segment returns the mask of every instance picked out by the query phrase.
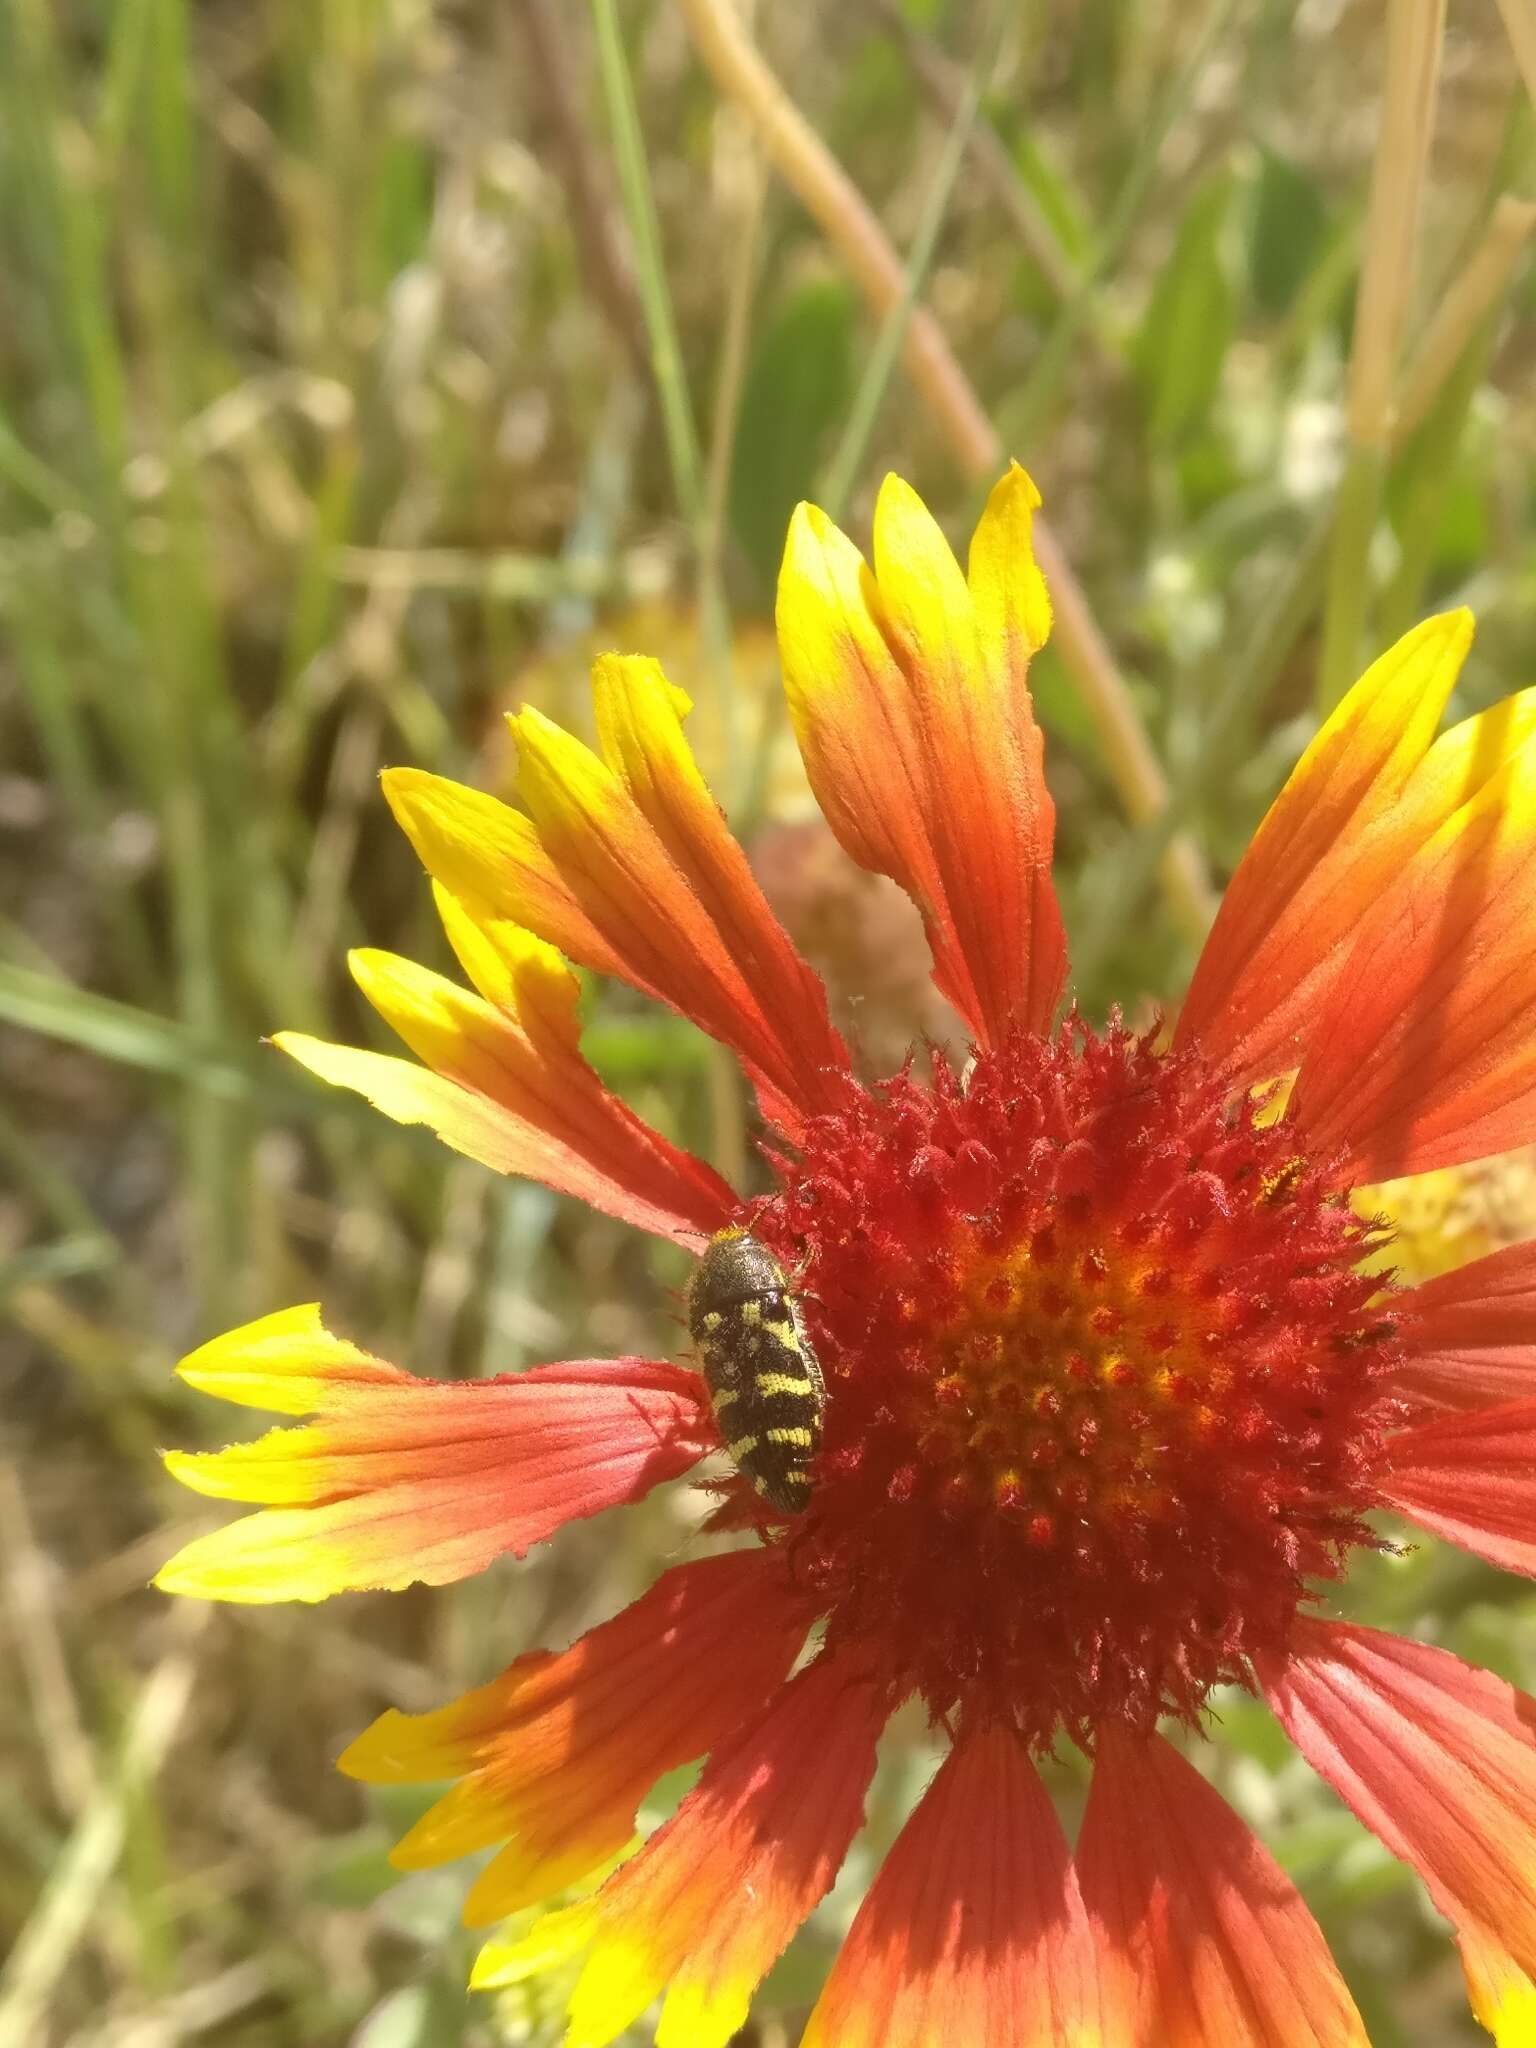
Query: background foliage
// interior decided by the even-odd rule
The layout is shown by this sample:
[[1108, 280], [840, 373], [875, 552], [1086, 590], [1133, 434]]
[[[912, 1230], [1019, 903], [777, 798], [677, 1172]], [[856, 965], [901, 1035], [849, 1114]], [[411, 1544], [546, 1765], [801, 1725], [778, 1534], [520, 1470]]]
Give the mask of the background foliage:
[[[402, 760], [501, 785], [498, 710], [526, 696], [585, 730], [584, 665], [605, 644], [660, 654], [696, 697], [698, 740], [784, 911], [839, 990], [872, 1062], [942, 1026], [910, 927], [818, 838], [783, 740], [766, 619], [786, 512], [802, 493], [838, 498], [860, 534], [882, 469], [898, 466], [963, 537], [976, 493], [850, 279], [698, 63], [673, 0], [583, 10], [547, 0], [4, 0], [0, 7], [0, 617], [0, 1336], [5, 1684], [0, 1702], [0, 2039], [24, 2044], [412, 2048], [558, 2039], [551, 2003], [466, 2001], [461, 1870], [394, 1881], [384, 1853], [409, 1813], [333, 1776], [330, 1758], [381, 1705], [426, 1706], [615, 1609], [682, 1540], [665, 1501], [449, 1593], [206, 1614], [142, 1590], [157, 1562], [206, 1518], [160, 1476], [154, 1450], [224, 1429], [169, 1373], [178, 1352], [239, 1319], [318, 1294], [349, 1330], [424, 1373], [479, 1374], [550, 1356], [676, 1346], [676, 1261], [570, 1204], [493, 1178], [290, 1073], [260, 1039], [280, 1025], [369, 1038], [342, 957], [359, 940], [438, 958], [426, 887], [375, 793], [376, 770]], [[1329, 538], [1348, 452], [1343, 408], [1384, 64], [1376, 0], [1037, 0], [1011, 7], [867, 0], [759, 10], [765, 54], [877, 211], [1005, 441], [1029, 466], [1217, 884], [1311, 729], [1324, 606], [1358, 611], [1363, 652], [1434, 606], [1469, 599], [1482, 622], [1458, 707], [1470, 710], [1536, 675], [1532, 267], [1521, 262], [1425, 389], [1414, 350], [1493, 220], [1519, 245], [1534, 184], [1532, 118], [1494, 0], [1452, 0], [1400, 391], [1413, 396], [1346, 589]], [[1319, 1790], [1256, 1706], [1231, 1702], [1218, 1771], [1309, 1892], [1383, 2048], [1468, 2039], [1458, 1971], [1414, 1885]], [[1157, 885], [1158, 831], [1131, 824], [1070, 669], [1051, 651], [1037, 665], [1081, 1001], [1091, 1013], [1176, 998], [1194, 940]], [[752, 1170], [742, 1105], [708, 1045], [608, 988], [591, 992], [593, 1056], [640, 1110], [736, 1171]], [[1520, 1586], [1429, 1547], [1370, 1564], [1348, 1599], [1532, 1683], [1532, 1601]], [[869, 1864], [868, 1847], [760, 2000], [760, 2048], [790, 2041]], [[871, 1833], [888, 1839], [927, 1767], [919, 1729], [897, 1739]], [[657, 406], [652, 341], [667, 305], [680, 352]], [[641, 149], [623, 150], [625, 91], [637, 106]]]

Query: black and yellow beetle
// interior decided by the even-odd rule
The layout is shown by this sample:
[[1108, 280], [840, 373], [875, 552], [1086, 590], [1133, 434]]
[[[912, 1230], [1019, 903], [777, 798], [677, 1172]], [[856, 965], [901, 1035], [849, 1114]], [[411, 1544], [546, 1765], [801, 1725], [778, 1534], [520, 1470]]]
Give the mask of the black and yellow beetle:
[[823, 1376], [788, 1278], [769, 1250], [747, 1231], [734, 1227], [719, 1232], [706, 1248], [687, 1292], [688, 1322], [714, 1412], [730, 1458], [762, 1500], [784, 1514], [803, 1510], [812, 1490], [810, 1467], [821, 1440], [826, 1397]]

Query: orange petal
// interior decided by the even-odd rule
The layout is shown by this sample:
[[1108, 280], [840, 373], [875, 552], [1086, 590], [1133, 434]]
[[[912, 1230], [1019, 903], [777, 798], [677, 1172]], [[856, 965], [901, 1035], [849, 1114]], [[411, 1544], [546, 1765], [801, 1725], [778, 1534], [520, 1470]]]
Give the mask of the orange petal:
[[1344, 1149], [1343, 1177], [1354, 1182], [1388, 1179], [1481, 1158], [1536, 1138], [1536, 744], [1529, 744], [1491, 776], [1416, 854], [1363, 929], [1321, 1010], [1297, 1078], [1292, 1107], [1312, 1146]]
[[697, 769], [681, 730], [687, 701], [652, 662], [608, 657], [595, 672], [604, 758], [531, 709], [511, 721], [520, 756], [519, 789], [533, 816], [527, 819], [482, 794], [416, 771], [394, 770], [384, 776], [385, 795], [429, 870], [477, 924], [521, 924], [582, 965], [620, 978], [680, 1012], [736, 1051], [766, 1092], [771, 1113], [793, 1130], [802, 1115], [833, 1105], [848, 1056], [828, 1017], [825, 992], [777, 922]]
[[1010, 1731], [996, 1729], [960, 1740], [890, 1851], [858, 1914], [802, 2039], [801, 2048], [932, 2048], [943, 2042], [1002, 2048], [1099, 2048], [1098, 1992], [1092, 1943], [1062, 1827], [1022, 1746]]
[[714, 1441], [697, 1375], [663, 1363], [631, 1358], [554, 1363], [490, 1381], [421, 1381], [329, 1335], [312, 1307], [260, 1320], [215, 1340], [185, 1361], [185, 1376], [208, 1392], [289, 1413], [314, 1411], [321, 1420], [212, 1453], [167, 1453], [172, 1476], [212, 1497], [266, 1503], [264, 1510], [192, 1541], [164, 1565], [155, 1582], [167, 1591], [238, 1601], [319, 1600], [339, 1591], [441, 1583], [476, 1572], [508, 1549], [520, 1554], [567, 1522], [640, 1498], [656, 1484], [688, 1470]]
[[836, 1875], [860, 1820], [886, 1704], [838, 1659], [821, 1659], [789, 1682], [763, 1714], [715, 1754], [674, 1817], [590, 1899], [538, 1923], [524, 1941], [491, 1945], [475, 1969], [477, 1987], [513, 1981], [557, 1955], [590, 1945], [591, 1952], [571, 2000], [567, 2048], [606, 2048], [666, 1989], [656, 2048], [724, 2048], [746, 2020], [752, 1992]]
[[1197, 1771], [1160, 1737], [1139, 1738], [1108, 1726], [1100, 1731], [1091, 1793], [1078, 1848], [1079, 1879], [1104, 1962], [1107, 2040], [1167, 2048], [1368, 2048], [1365, 2031], [1318, 1927], [1294, 1887], [1255, 1836]]
[[1449, 1652], [1361, 1627], [1307, 1620], [1296, 1625], [1289, 1659], [1263, 1659], [1258, 1673], [1271, 1705], [1296, 1746], [1391, 1852], [1414, 1867], [1438, 1910], [1474, 1942], [1491, 1929], [1514, 1970], [1536, 1973], [1536, 1701], [1491, 1674], [1468, 1666]]
[[848, 1053], [829, 1019], [826, 991], [818, 975], [799, 956], [764, 895], [749, 864], [705, 782], [682, 730], [691, 703], [668, 683], [658, 663], [645, 658], [604, 655], [593, 669], [595, 714], [602, 756], [665, 848], [780, 1041], [778, 1053], [801, 1107], [834, 1106], [841, 1097], [828, 1091], [828, 1079], [848, 1071]]
[[877, 623], [878, 591], [859, 551], [817, 507], [801, 504], [792, 518], [779, 582], [777, 626], [789, 707], [810, 782], [823, 812], [842, 845], [860, 866], [895, 877], [922, 905], [939, 897], [942, 886], [926, 824], [929, 805], [927, 768], [920, 752], [908, 685]]
[[439, 903], [450, 938], [481, 994], [474, 994], [405, 959], [369, 948], [352, 952], [348, 960], [362, 993], [431, 1071], [392, 1058], [287, 1032], [273, 1042], [325, 1081], [356, 1090], [400, 1123], [427, 1123], [448, 1145], [498, 1171], [530, 1177], [644, 1229], [690, 1244], [724, 1226], [735, 1205], [729, 1189], [710, 1168], [670, 1144], [608, 1091], [578, 1050], [577, 980], [551, 947], [505, 923], [477, 927], [457, 902], [440, 891]]
[[1536, 1242], [1510, 1246], [1434, 1278], [1394, 1299], [1393, 1308], [1402, 1325], [1405, 1359], [1394, 1379], [1393, 1391], [1408, 1402], [1416, 1418], [1536, 1398]]
[[646, 1595], [559, 1655], [536, 1651], [518, 1659], [497, 1679], [428, 1714], [384, 1713], [338, 1760], [342, 1771], [375, 1784], [460, 1779], [400, 1841], [390, 1859], [404, 1869], [422, 1868], [505, 1843], [475, 1884], [464, 1909], [468, 1925], [484, 1925], [559, 1891], [616, 1857], [632, 1838], [639, 1801], [660, 1776], [702, 1754], [760, 1708], [786, 1675], [804, 1639], [811, 1613], [773, 1558], [755, 1549], [685, 1564], [666, 1573]]
[[1377, 1483], [1382, 1498], [1428, 1531], [1507, 1570], [1536, 1576], [1536, 1398], [1442, 1418], [1398, 1433], [1389, 1440]]
[[604, 760], [531, 707], [510, 721], [519, 752], [519, 786], [546, 851], [573, 893], [625, 964], [625, 975], [732, 1048], [791, 1114], [832, 1108], [839, 1099], [834, 1077], [847, 1070], [847, 1056], [829, 1022], [822, 984], [794, 952], [711, 799], [683, 738], [678, 700], [654, 663], [625, 664], [617, 657], [596, 671]]
[[995, 488], [973, 539], [967, 578], [937, 526], [910, 487], [889, 476], [881, 490], [874, 524], [875, 575], [826, 515], [802, 505], [792, 523], [779, 585], [778, 624], [788, 698], [808, 776], [832, 828], [854, 860], [899, 882], [923, 912], [938, 985], [982, 1043], [995, 1044], [1012, 1025], [1042, 1031], [1050, 1021], [1065, 975], [1065, 944], [1050, 872], [1055, 812], [1043, 778], [1043, 748], [1025, 679], [1029, 658], [1049, 629], [1049, 606], [1030, 546], [1030, 524], [1039, 494], [1016, 464]]
[[1212, 1058], [1226, 1062], [1244, 1079], [1264, 1079], [1295, 1067], [1310, 1021], [1342, 968], [1349, 942], [1410, 853], [1469, 796], [1443, 754], [1409, 803], [1403, 799], [1438, 752], [1430, 744], [1472, 639], [1472, 615], [1462, 611], [1429, 620], [1408, 633], [1371, 666], [1316, 735], [1261, 824], [1230, 882], [1179, 1015], [1175, 1044], [1200, 1043]]

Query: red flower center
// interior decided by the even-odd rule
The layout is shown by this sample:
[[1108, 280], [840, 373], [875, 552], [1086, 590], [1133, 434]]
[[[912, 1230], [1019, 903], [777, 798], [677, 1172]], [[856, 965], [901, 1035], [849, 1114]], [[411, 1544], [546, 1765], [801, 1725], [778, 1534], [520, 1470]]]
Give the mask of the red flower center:
[[1025, 1035], [977, 1058], [963, 1082], [940, 1061], [931, 1090], [905, 1074], [868, 1092], [850, 1083], [846, 1108], [811, 1124], [798, 1159], [780, 1161], [785, 1190], [755, 1211], [750, 1227], [794, 1270], [827, 1383], [825, 1435], [809, 1503], [782, 1539], [786, 1568], [827, 1602], [831, 1638], [861, 1640], [897, 1688], [919, 1690], [937, 1716], [963, 1708], [1010, 1720], [1040, 1746], [1111, 1716], [1146, 1725], [1165, 1712], [1193, 1719], [1213, 1684], [1247, 1681], [1250, 1657], [1282, 1644], [1312, 1576], [1337, 1577], [1350, 1547], [1373, 1540], [1360, 1520], [1392, 1404], [1383, 1389], [1398, 1343], [1375, 1277], [1356, 1269], [1378, 1240], [1334, 1190], [1322, 1163], [1297, 1156], [1294, 1127], [1260, 1122], [1196, 1053], [1162, 1054], [1116, 1025], [1099, 1037], [1073, 1018], [1053, 1042]]

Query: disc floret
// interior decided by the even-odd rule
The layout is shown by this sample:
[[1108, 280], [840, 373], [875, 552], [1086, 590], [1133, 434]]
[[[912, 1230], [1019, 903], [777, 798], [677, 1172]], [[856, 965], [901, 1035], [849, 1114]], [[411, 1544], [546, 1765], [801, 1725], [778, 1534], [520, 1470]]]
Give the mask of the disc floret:
[[917, 1689], [941, 1717], [959, 1708], [1012, 1720], [1040, 1745], [1113, 1715], [1146, 1725], [1165, 1712], [1193, 1718], [1213, 1684], [1246, 1681], [1250, 1658], [1283, 1642], [1312, 1577], [1333, 1578], [1365, 1529], [1375, 1455], [1393, 1411], [1382, 1389], [1397, 1345], [1378, 1276], [1358, 1269], [1378, 1239], [1258, 1097], [1233, 1093], [1195, 1051], [1169, 1055], [1115, 1023], [1100, 1036], [1074, 1017], [1052, 1041], [1025, 1034], [977, 1056], [963, 1079], [939, 1058], [931, 1088], [905, 1073], [818, 1120], [753, 1229], [805, 1268], [805, 1308], [828, 1379], [826, 1437], [810, 1502], [785, 1545], [793, 1569], [828, 1602], [831, 1638], [862, 1637], [898, 1687]]

